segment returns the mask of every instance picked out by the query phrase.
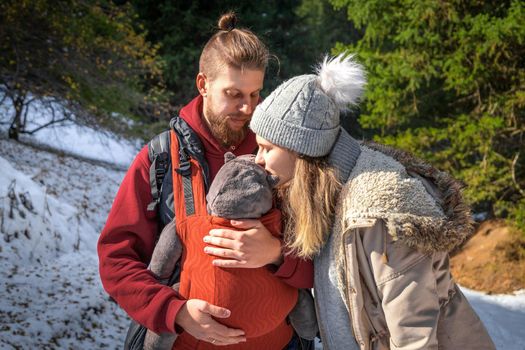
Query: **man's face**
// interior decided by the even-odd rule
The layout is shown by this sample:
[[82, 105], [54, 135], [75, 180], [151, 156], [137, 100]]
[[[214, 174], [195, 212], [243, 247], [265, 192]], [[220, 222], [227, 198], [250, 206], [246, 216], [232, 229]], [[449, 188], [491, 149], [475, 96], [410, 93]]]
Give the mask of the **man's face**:
[[[235, 146], [241, 142], [244, 138], [248, 129], [249, 122], [255, 108], [259, 101], [259, 94], [263, 87], [264, 71], [247, 69], [241, 70], [232, 67], [224, 66], [212, 80], [203, 76], [204, 89], [200, 89], [203, 99], [203, 106], [204, 116], [212, 133], [216, 139], [226, 146]], [[199, 84], [199, 76], [196, 83]]]

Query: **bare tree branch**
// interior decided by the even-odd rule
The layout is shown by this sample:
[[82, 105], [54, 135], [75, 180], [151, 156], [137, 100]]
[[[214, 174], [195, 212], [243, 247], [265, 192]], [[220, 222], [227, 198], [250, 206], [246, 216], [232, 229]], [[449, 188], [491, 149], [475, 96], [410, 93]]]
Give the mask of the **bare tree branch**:
[[525, 197], [525, 192], [521, 187], [518, 182], [516, 176], [516, 170], [515, 172], [516, 164], [517, 163], [520, 153], [521, 152], [518, 152], [513, 159], [511, 166], [512, 179], [517, 189], [520, 193], [521, 195]]
[[22, 108], [25, 108], [23, 116], [21, 119], [20, 123], [22, 131], [25, 128], [27, 120], [27, 116], [29, 111], [29, 106], [31, 102], [35, 100], [34, 98], [29, 101], [24, 103], [23, 104]]
[[58, 119], [53, 118], [52, 120], [47, 123], [40, 126], [32, 130], [28, 131], [21, 131], [21, 133], [32, 135], [33, 134], [40, 130], [45, 128], [51, 125], [59, 123], [65, 121], [72, 120], [68, 118], [64, 118]]

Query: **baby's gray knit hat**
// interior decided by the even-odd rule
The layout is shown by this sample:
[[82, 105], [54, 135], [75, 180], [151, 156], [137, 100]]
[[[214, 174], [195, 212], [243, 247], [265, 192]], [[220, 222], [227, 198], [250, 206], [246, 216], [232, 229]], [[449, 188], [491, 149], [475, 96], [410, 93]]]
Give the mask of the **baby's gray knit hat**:
[[329, 60], [327, 56], [317, 69], [316, 74], [302, 75], [290, 79], [284, 82], [265, 99], [256, 109], [251, 120], [250, 127], [256, 134], [274, 144], [307, 156], [318, 157], [328, 155], [340, 132], [340, 111], [351, 105], [357, 104], [366, 82], [364, 70], [361, 65], [355, 62], [352, 55], [346, 57], [342, 54]]
[[210, 186], [206, 197], [207, 207], [209, 214], [220, 217], [230, 219], [252, 219], [259, 218], [266, 213], [272, 208], [273, 200], [273, 194], [272, 190], [279, 181], [277, 176], [268, 174], [262, 167], [255, 162], [255, 154], [245, 155], [237, 157], [230, 151], [225, 154], [225, 163], [219, 170]]

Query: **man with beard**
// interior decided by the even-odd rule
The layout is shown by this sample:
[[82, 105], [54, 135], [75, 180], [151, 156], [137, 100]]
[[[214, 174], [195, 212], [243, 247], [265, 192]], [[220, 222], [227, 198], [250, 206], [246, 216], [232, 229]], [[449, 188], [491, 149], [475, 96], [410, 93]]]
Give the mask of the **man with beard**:
[[[99, 240], [98, 247], [101, 279], [106, 292], [135, 320], [156, 333], [179, 333], [183, 331], [202, 341], [220, 345], [236, 344], [246, 340], [243, 330], [226, 327], [216, 320], [229, 317], [230, 310], [196, 299], [182, 300], [172, 288], [159, 283], [153, 274], [147, 269], [158, 235], [161, 219], [155, 211], [148, 210], [148, 206], [152, 201], [150, 182], [150, 161], [146, 145], [139, 153], [129, 169], [120, 187]], [[196, 83], [199, 95], [180, 110], [180, 116], [201, 142], [211, 182], [224, 162], [224, 154], [229, 151], [237, 155], [252, 153], [257, 147], [254, 134], [247, 128], [255, 107], [259, 102], [268, 56], [268, 50], [255, 34], [248, 30], [235, 28], [236, 17], [232, 12], [221, 17], [219, 21], [219, 30], [206, 44], [201, 55]], [[282, 242], [276, 238], [257, 220], [231, 221], [236, 230], [212, 230], [205, 241], [211, 244], [205, 248], [205, 253], [218, 257], [212, 264], [227, 268], [255, 268], [267, 265], [274, 273], [276, 277], [297, 288], [312, 288], [312, 265], [281, 253]]]

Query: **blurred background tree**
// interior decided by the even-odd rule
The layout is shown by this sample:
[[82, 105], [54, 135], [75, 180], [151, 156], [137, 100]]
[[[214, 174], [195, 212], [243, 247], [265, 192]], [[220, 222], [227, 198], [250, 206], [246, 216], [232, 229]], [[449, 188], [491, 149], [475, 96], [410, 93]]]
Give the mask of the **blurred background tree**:
[[136, 30], [133, 24], [136, 19], [132, 5], [117, 6], [110, 1], [89, 1], [71, 0], [58, 2], [50, 0], [22, 0], [18, 1], [3, 1], [0, 6], [0, 90], [3, 94], [1, 99], [9, 99], [16, 112], [1, 122], [10, 124], [10, 137], [17, 138], [19, 133], [32, 133], [39, 129], [28, 130], [27, 112], [30, 104], [39, 100], [41, 108], [47, 108], [54, 114], [50, 123], [69, 120], [93, 126], [108, 126], [118, 131], [127, 125], [119, 116], [139, 120], [141, 105], [157, 99], [163, 90], [161, 61], [156, 56], [157, 46], [145, 41], [145, 33]]
[[525, 228], [525, 109], [525, 4], [521, 1], [447, 0], [404, 0], [394, 1], [372, 0], [330, 0], [336, 8], [346, 10], [350, 21], [364, 33], [358, 42], [347, 42], [337, 44], [334, 53], [349, 50], [356, 53], [368, 70], [369, 82], [359, 121], [367, 137], [414, 152], [441, 168], [452, 173], [467, 184], [466, 193], [477, 212], [485, 212], [490, 217], [506, 217], [523, 229]]
[[[245, 1], [99, 0], [69, 0], [58, 3], [52, 0], [10, 1], [0, 3], [0, 47], [4, 53], [0, 59], [0, 92], [4, 93], [1, 98], [9, 99], [15, 110], [14, 115], [1, 122], [10, 124], [13, 138], [20, 133], [32, 133], [39, 129], [28, 130], [26, 117], [29, 105], [37, 100], [58, 116], [50, 122], [59, 122], [65, 118], [93, 125], [101, 125], [123, 132], [131, 132], [146, 139], [165, 127], [171, 115], [196, 95], [195, 81], [200, 53], [205, 43], [216, 30], [217, 20], [225, 11], [232, 10], [238, 14], [239, 26], [251, 29], [265, 41], [273, 54], [267, 74], [263, 96], [289, 77], [311, 71], [313, 65], [339, 41], [355, 40], [357, 33], [343, 10], [335, 11], [327, 0], [296, 0], [252, 2]], [[132, 130], [118, 116], [126, 116], [134, 121]]]
[[352, 38], [353, 26], [347, 19], [344, 11], [337, 11], [325, 0], [289, 0], [281, 1], [273, 0], [256, 2], [250, 1], [209, 1], [131, 0], [138, 13], [141, 22], [148, 31], [147, 38], [152, 42], [160, 44], [159, 53], [165, 63], [164, 75], [168, 89], [172, 94], [172, 104], [184, 104], [196, 95], [195, 77], [198, 72], [198, 64], [201, 51], [207, 41], [217, 30], [217, 23], [219, 16], [229, 10], [235, 11], [239, 19], [238, 27], [248, 28], [261, 37], [278, 60], [271, 60], [269, 70], [265, 82], [265, 90], [266, 94], [275, 88], [282, 80], [311, 70], [311, 66], [318, 62], [324, 53], [328, 53], [338, 40], [348, 40]]

